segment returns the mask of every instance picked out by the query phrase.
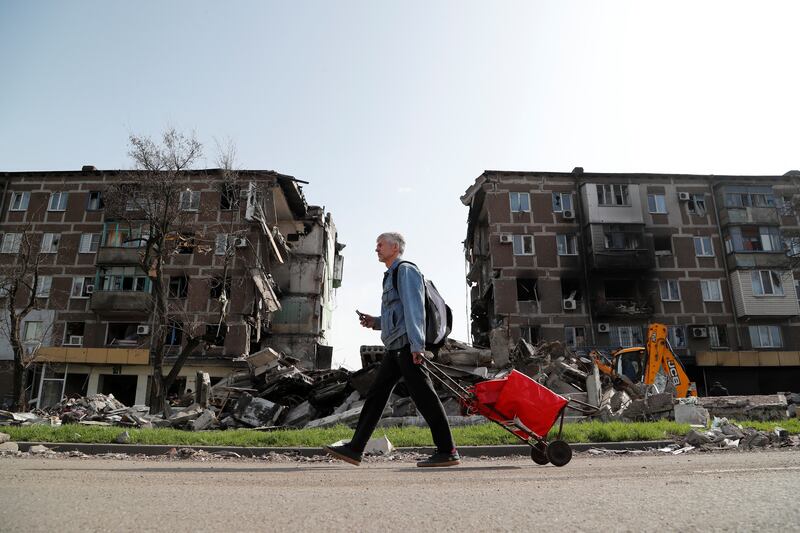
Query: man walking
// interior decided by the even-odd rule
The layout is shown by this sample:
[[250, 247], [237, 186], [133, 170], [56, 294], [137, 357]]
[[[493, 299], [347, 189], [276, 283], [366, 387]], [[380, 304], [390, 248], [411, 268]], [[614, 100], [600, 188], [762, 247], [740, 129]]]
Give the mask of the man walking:
[[386, 349], [378, 374], [367, 396], [353, 437], [350, 442], [341, 446], [328, 446], [324, 448], [330, 455], [356, 466], [360, 464], [364, 448], [378, 422], [395, 385], [402, 377], [417, 408], [429, 425], [437, 451], [429, 458], [416, 464], [421, 467], [440, 467], [460, 464], [460, 457], [455, 448], [446, 414], [424, 366], [425, 336], [425, 310], [424, 281], [421, 273], [414, 265], [400, 260], [405, 248], [405, 239], [398, 233], [383, 233], [377, 239], [376, 251], [379, 261], [384, 263], [388, 270], [384, 273], [381, 315], [377, 317], [359, 313], [361, 326], [381, 331], [381, 337]]

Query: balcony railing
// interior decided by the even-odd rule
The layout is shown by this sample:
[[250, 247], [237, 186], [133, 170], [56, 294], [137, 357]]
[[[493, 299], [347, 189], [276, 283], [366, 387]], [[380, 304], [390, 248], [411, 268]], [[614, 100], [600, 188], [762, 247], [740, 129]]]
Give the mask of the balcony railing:
[[95, 290], [91, 297], [90, 307], [94, 312], [105, 315], [144, 315], [150, 312], [151, 306], [151, 294], [140, 291], [113, 291]]

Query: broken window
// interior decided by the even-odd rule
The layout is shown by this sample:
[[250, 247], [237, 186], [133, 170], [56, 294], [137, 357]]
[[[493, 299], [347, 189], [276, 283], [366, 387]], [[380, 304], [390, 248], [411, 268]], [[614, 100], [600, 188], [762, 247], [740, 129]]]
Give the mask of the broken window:
[[539, 341], [539, 328], [536, 326], [520, 326], [520, 334], [521, 338], [532, 344], [537, 344]]
[[635, 250], [639, 248], [640, 240], [640, 232], [626, 231], [624, 226], [616, 224], [604, 225], [604, 243], [606, 249], [623, 250]]
[[729, 229], [729, 233], [725, 241], [727, 253], [734, 252], [757, 252], [764, 251], [768, 252], [783, 251], [783, 246], [780, 231], [778, 227], [764, 226], [759, 227], [751, 226], [734, 226]]
[[239, 206], [240, 188], [236, 184], [224, 183], [220, 187], [220, 210], [228, 210], [235, 209]]
[[672, 255], [672, 240], [670, 235], [653, 235], [654, 250], [657, 255]]
[[565, 345], [572, 347], [581, 347], [585, 345], [585, 327], [581, 326], [571, 327], [573, 326], [569, 326], [564, 328], [564, 335]]
[[42, 237], [41, 246], [41, 253], [57, 253], [60, 240], [60, 234], [54, 233], [44, 233]]
[[104, 231], [105, 237], [103, 240], [103, 246], [110, 247], [118, 247], [135, 248], [144, 246], [149, 236], [148, 227], [144, 225], [132, 226], [128, 224], [116, 222], [105, 223]]
[[101, 191], [89, 191], [86, 210], [89, 211], [100, 210], [104, 208], [104, 204]]
[[82, 346], [83, 342], [85, 323], [83, 322], [66, 322], [65, 327], [63, 345]]
[[231, 278], [227, 277], [224, 282], [221, 276], [215, 276], [210, 279], [209, 283], [210, 285], [210, 298], [219, 299], [222, 295], [224, 290], [225, 298], [230, 298], [231, 282]]
[[784, 291], [782, 285], [781, 273], [776, 271], [761, 270], [761, 271], [751, 271], [751, 278], [754, 296], [784, 296]]
[[561, 289], [562, 299], [569, 299], [577, 301], [582, 301], [581, 284], [580, 279], [574, 278], [562, 278], [560, 282], [561, 284]]
[[534, 243], [533, 236], [529, 235], [513, 235], [512, 239], [513, 245], [513, 255], [534, 255]]
[[604, 280], [604, 292], [606, 300], [623, 299], [632, 299], [637, 296], [636, 285], [629, 280]]
[[169, 282], [169, 298], [186, 298], [188, 291], [188, 286], [189, 278], [183, 274], [178, 276], [171, 276]]
[[556, 236], [557, 250], [558, 255], [578, 255], [577, 236], [573, 234], [559, 234]]
[[730, 208], [765, 207], [776, 207], [775, 197], [770, 187], [727, 187], [725, 195], [725, 206]]
[[558, 213], [565, 211], [573, 211], [572, 193], [563, 193], [553, 192], [552, 195], [552, 200], [553, 212]]
[[709, 325], [708, 328], [709, 342], [711, 347], [715, 348], [728, 347], [727, 334], [727, 329], [725, 326]]
[[686, 333], [686, 326], [668, 326], [668, 340], [671, 347], [675, 349], [681, 349], [686, 348], [687, 344]]
[[628, 185], [624, 184], [597, 184], [597, 188], [598, 204], [602, 206], [609, 206], [613, 205], [622, 206], [630, 205], [628, 195]]
[[530, 212], [530, 198], [529, 193], [517, 192], [510, 192], [510, 204], [511, 212]]
[[625, 348], [626, 347], [642, 346], [643, 344], [642, 328], [639, 326], [617, 326], [611, 328], [610, 337], [611, 337], [612, 345]]
[[139, 337], [137, 333], [137, 323], [109, 323], [108, 325], [106, 343], [107, 345], [130, 346], [135, 346], [139, 344]]
[[517, 290], [517, 301], [538, 301], [537, 288], [537, 280], [528, 278], [519, 278], [516, 280]]
[[208, 324], [206, 327], [205, 339], [208, 345], [213, 346], [224, 346], [227, 330], [227, 326], [224, 324]]
[[687, 203], [687, 213], [702, 216], [706, 215], [706, 210], [705, 195], [701, 193], [699, 194], [691, 194], [688, 202]]
[[149, 292], [149, 281], [144, 272], [138, 267], [133, 266], [125, 267], [120, 266], [118, 267], [101, 267], [99, 270], [99, 281], [100, 289], [106, 291], [124, 291]]
[[176, 252], [179, 254], [192, 254], [195, 248], [195, 237], [193, 233], [183, 233], [178, 236], [176, 246]]
[[175, 321], [171, 321], [168, 326], [168, 329], [166, 337], [166, 344], [172, 346], [180, 345], [182, 341], [182, 323]]

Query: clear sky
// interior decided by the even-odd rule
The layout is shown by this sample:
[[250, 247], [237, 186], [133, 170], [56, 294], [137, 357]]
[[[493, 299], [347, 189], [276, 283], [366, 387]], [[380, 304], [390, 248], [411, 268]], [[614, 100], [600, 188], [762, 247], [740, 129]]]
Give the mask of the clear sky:
[[194, 132], [207, 148], [207, 166], [214, 166], [214, 138], [234, 140], [242, 168], [273, 169], [311, 182], [304, 188], [309, 203], [323, 205], [332, 213], [346, 247], [345, 276], [334, 321], [334, 362], [359, 368], [358, 346], [380, 343], [376, 334], [359, 328], [354, 310], [377, 314], [383, 268], [373, 253], [376, 234], [400, 230], [408, 240], [406, 258], [418, 263], [454, 309], [454, 338], [468, 340], [463, 251], [467, 211], [458, 198], [484, 169], [567, 171], [578, 165], [587, 171], [778, 174], [798, 168], [800, 2], [508, 1], [239, 1], [37, 2], [0, 0], [0, 170], [76, 170], [86, 163], [105, 169], [128, 168], [128, 133], [156, 135], [167, 126]]

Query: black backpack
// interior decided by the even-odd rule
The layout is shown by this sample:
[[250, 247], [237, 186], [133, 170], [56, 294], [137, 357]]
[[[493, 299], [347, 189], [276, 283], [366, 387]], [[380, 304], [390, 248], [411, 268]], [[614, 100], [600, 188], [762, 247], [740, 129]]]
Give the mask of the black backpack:
[[[444, 344], [452, 329], [452, 313], [451, 308], [447, 305], [432, 281], [425, 279], [424, 274], [423, 277], [425, 292], [425, 349], [436, 354]], [[404, 263], [411, 265], [418, 268], [415, 263], [408, 261], [400, 261], [397, 268], [395, 268], [392, 274], [393, 288], [397, 289], [398, 283], [398, 273], [400, 265]]]

